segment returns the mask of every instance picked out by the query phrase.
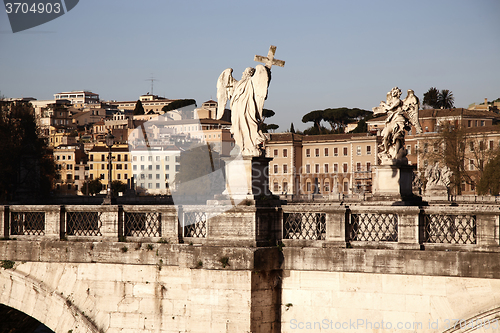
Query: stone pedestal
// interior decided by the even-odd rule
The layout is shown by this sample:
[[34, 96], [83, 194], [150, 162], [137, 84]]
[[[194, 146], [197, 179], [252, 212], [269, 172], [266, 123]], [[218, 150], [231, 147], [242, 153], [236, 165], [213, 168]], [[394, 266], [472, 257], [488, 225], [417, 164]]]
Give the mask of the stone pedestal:
[[403, 201], [412, 200], [416, 198], [412, 191], [412, 182], [414, 166], [408, 165], [381, 165], [376, 167], [373, 182], [373, 198], [376, 200]]
[[273, 158], [261, 157], [242, 157], [241, 155], [236, 158], [226, 162], [225, 175], [226, 188], [223, 194], [237, 200], [251, 199], [252, 200], [262, 195], [267, 196], [271, 195], [269, 188], [269, 163]]

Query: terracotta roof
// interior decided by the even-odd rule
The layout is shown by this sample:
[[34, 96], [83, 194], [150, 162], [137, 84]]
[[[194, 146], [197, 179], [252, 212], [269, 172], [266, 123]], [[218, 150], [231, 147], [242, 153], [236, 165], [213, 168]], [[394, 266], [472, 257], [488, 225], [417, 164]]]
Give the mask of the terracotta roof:
[[303, 136], [298, 134], [292, 133], [269, 133], [269, 142], [282, 141], [301, 141]]
[[376, 137], [368, 133], [348, 133], [346, 134], [336, 134], [314, 135], [307, 135], [303, 137], [303, 142], [307, 142], [328, 141], [349, 140], [349, 139], [367, 137]]

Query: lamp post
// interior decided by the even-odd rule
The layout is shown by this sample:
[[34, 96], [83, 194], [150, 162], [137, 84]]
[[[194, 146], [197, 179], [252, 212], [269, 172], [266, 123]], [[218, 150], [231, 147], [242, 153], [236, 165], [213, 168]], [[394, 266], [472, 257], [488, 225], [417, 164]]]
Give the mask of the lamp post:
[[111, 205], [113, 200], [112, 192], [111, 188], [112, 176], [112, 154], [111, 149], [114, 143], [114, 137], [111, 133], [111, 130], [108, 130], [108, 134], [105, 137], [106, 146], [107, 146], [109, 150], [108, 153], [108, 178], [107, 191], [106, 196], [103, 202], [103, 205]]

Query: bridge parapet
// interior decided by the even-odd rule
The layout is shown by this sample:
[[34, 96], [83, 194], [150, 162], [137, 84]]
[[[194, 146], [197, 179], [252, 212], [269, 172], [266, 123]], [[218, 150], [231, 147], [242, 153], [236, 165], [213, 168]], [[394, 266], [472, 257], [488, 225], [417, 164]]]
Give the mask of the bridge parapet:
[[229, 246], [269, 246], [282, 241], [285, 246], [316, 247], [354, 247], [388, 249], [418, 249], [484, 251], [498, 251], [500, 242], [499, 231], [500, 209], [497, 205], [451, 206], [447, 205], [421, 206], [395, 206], [341, 205], [330, 203], [302, 203], [279, 206], [260, 207], [255, 205], [223, 206], [200, 205], [172, 206], [128, 205], [118, 206], [87, 205], [83, 206], [71, 205], [61, 206], [53, 205], [5, 206], [0, 208], [0, 233], [5, 239], [36, 240], [116, 241], [120, 240], [199, 244]]

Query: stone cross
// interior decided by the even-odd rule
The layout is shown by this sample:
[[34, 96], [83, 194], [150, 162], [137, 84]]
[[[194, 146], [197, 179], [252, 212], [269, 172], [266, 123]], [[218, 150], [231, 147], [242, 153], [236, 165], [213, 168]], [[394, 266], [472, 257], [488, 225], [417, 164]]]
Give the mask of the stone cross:
[[286, 61], [275, 59], [274, 60], [274, 56], [276, 51], [276, 46], [271, 45], [269, 49], [268, 56], [266, 57], [255, 55], [254, 60], [255, 61], [259, 62], [264, 63], [267, 68], [271, 69], [272, 65], [281, 66], [279, 67], [284, 67]]

